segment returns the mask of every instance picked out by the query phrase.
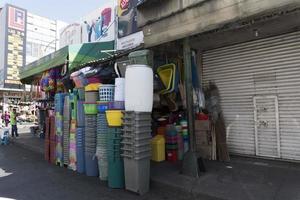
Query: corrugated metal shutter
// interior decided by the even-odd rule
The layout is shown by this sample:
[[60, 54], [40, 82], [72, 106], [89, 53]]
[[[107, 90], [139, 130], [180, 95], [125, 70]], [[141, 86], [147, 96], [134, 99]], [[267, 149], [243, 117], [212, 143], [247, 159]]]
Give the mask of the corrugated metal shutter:
[[300, 160], [300, 32], [295, 32], [287, 34], [258, 40], [207, 51], [203, 52], [203, 80], [205, 85], [210, 81], [214, 81], [220, 90], [221, 104], [225, 118], [227, 128], [229, 149], [233, 153], [255, 155], [254, 112], [253, 98], [256, 96], [277, 96], [278, 100], [279, 118], [280, 150], [281, 158]]

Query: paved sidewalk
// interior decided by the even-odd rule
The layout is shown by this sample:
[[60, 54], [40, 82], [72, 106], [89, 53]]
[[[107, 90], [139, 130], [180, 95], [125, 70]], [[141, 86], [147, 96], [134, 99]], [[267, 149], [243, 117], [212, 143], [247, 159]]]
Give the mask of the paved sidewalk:
[[20, 133], [18, 138], [15, 138], [11, 140], [12, 144], [15, 144], [21, 147], [32, 151], [38, 153], [42, 155], [44, 154], [44, 139], [42, 139], [36, 136], [34, 136], [30, 133], [22, 132], [24, 133]]

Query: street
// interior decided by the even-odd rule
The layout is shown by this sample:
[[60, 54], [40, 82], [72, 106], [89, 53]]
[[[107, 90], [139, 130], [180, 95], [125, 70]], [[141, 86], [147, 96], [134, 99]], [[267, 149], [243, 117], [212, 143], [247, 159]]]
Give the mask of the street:
[[44, 161], [41, 155], [24, 149], [12, 144], [8, 146], [0, 146], [0, 199], [5, 198], [21, 200], [45, 200], [62, 199], [66, 200], [87, 199], [91, 200], [94, 199], [108, 200], [117, 199], [153, 199], [157, 200], [164, 199], [189, 199], [186, 197], [181, 197], [173, 192], [161, 191], [159, 189], [155, 189], [143, 196], [139, 196], [133, 193], [123, 190], [118, 190], [108, 189], [106, 182], [101, 182], [98, 178], [90, 177], [62, 168], [54, 166]]

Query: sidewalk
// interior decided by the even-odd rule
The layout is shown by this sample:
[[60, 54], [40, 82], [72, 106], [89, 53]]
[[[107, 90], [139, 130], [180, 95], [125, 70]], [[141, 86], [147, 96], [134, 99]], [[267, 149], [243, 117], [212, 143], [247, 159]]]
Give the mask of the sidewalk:
[[[180, 174], [180, 165], [167, 162], [157, 163], [152, 163], [151, 170], [151, 187], [157, 189], [171, 191], [181, 196], [197, 199], [214, 200], [212, 199], [245, 200], [300, 200], [300, 164], [294, 163], [239, 157], [232, 157], [231, 163], [225, 163], [214, 161], [205, 161], [205, 164], [207, 172], [203, 173], [199, 179], [188, 177]], [[44, 146], [43, 140], [35, 137], [28, 133], [23, 133], [19, 138], [15, 140], [15, 144], [38, 153], [43, 154]]]

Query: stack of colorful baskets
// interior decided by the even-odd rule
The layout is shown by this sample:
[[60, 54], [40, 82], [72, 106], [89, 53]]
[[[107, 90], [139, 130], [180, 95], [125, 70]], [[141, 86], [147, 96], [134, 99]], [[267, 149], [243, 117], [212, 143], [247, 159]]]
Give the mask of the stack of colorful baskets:
[[107, 111], [109, 102], [113, 101], [114, 95], [114, 85], [106, 84], [102, 84], [99, 88], [99, 100], [97, 103], [97, 109], [98, 113], [97, 118], [97, 148], [96, 152], [98, 160], [99, 172], [99, 176], [101, 180], [107, 180], [108, 178], [108, 157], [107, 150], [108, 125], [105, 113]]
[[56, 164], [62, 166], [63, 164], [63, 121], [64, 105], [64, 101], [66, 94], [62, 93], [57, 93], [55, 96], [55, 116], [56, 134]]

